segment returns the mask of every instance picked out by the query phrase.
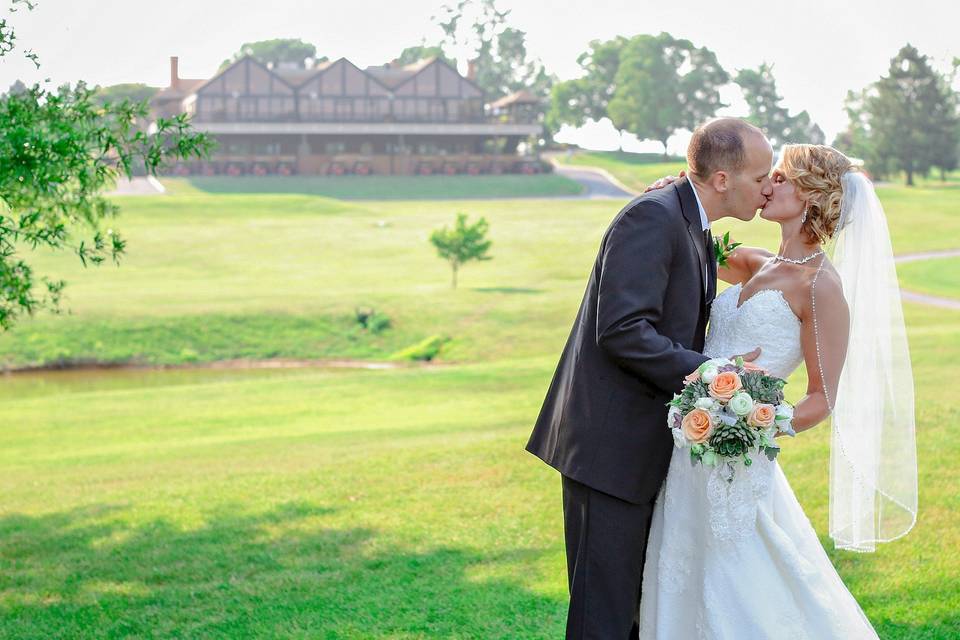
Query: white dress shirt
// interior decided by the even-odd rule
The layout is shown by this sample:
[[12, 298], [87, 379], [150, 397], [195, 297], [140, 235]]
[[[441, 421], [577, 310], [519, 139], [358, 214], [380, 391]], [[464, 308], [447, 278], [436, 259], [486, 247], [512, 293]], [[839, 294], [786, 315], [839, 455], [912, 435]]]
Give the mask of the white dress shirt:
[[702, 226], [702, 230], [706, 230], [711, 228], [710, 222], [703, 207], [698, 195], [697, 190], [693, 182], [688, 180], [692, 190], [693, 190], [698, 207]]
[[[703, 207], [698, 195], [697, 190], [693, 182], [688, 180], [692, 190], [693, 190], [698, 207], [702, 226], [702, 230], [706, 231], [711, 228], [710, 222]], [[704, 270], [704, 285], [706, 291], [708, 289], [709, 273], [708, 266], [705, 263]], [[708, 250], [708, 251], [712, 250], [712, 246], [706, 250]], [[707, 259], [709, 260], [711, 256], [707, 255]]]

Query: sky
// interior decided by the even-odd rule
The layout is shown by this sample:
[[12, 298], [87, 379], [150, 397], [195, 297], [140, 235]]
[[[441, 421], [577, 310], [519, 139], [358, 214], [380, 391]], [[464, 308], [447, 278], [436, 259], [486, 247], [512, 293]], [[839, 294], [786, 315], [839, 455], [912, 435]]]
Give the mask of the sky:
[[[527, 50], [562, 80], [580, 75], [576, 59], [592, 40], [665, 31], [713, 50], [728, 73], [770, 62], [785, 106], [793, 112], [806, 109], [826, 133], [829, 142], [846, 124], [842, 103], [848, 89], [859, 90], [884, 75], [891, 59], [907, 41], [929, 56], [937, 69], [947, 71], [953, 57], [960, 57], [960, 41], [955, 33], [960, 22], [960, 3], [954, 1], [912, 0], [806, 0], [802, 2], [712, 1], [663, 2], [607, 0], [578, 1], [500, 0], [497, 7], [510, 10], [509, 24], [527, 32]], [[245, 42], [283, 37], [300, 38], [317, 46], [319, 54], [335, 59], [344, 56], [361, 67], [388, 62], [407, 46], [439, 40], [439, 31], [431, 20], [445, 0], [252, 1], [240, 0], [37, 0], [33, 12], [22, 8], [7, 18], [17, 32], [18, 50], [0, 59], [0, 88], [5, 89], [18, 78], [29, 84], [50, 78], [52, 85], [80, 80], [101, 85], [134, 82], [166, 87], [169, 79], [169, 56], [178, 55], [181, 78], [207, 78]], [[564, 129], [561, 139], [592, 148], [624, 148], [630, 150], [660, 150], [658, 143], [623, 140], [608, 122], [575, 131]], [[721, 114], [746, 115], [746, 107], [735, 84], [720, 94], [730, 106]], [[39, 72], [18, 51], [24, 46], [39, 54]], [[687, 138], [681, 133], [670, 141], [671, 151], [683, 151]]]

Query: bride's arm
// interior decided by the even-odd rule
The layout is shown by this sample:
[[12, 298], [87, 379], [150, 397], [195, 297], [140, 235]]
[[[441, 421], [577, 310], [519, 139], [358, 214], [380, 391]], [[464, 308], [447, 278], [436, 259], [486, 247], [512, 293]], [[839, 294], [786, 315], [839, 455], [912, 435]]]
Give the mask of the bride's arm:
[[739, 246], [727, 256], [726, 265], [718, 268], [718, 278], [730, 284], [746, 283], [760, 267], [765, 262], [773, 255], [765, 249], [754, 247]]
[[843, 295], [841, 286], [835, 275], [823, 270], [817, 282], [815, 299], [816, 311], [816, 324], [813, 317], [813, 304], [808, 304], [801, 319], [801, 343], [808, 379], [806, 395], [796, 404], [792, 426], [798, 433], [816, 425], [828, 417], [835, 403], [840, 374], [844, 364], [849, 336], [849, 310]]

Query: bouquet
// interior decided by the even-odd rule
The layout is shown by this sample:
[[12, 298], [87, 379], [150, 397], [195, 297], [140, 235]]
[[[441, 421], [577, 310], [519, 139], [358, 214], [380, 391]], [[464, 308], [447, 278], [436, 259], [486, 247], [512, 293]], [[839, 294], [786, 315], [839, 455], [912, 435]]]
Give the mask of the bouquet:
[[732, 483], [735, 463], [741, 460], [745, 466], [751, 466], [750, 452], [764, 453], [772, 462], [781, 449], [773, 441], [777, 431], [792, 436], [797, 435], [792, 427], [793, 407], [784, 401], [783, 388], [786, 383], [783, 379], [769, 375], [767, 371], [738, 357], [736, 361], [720, 358], [710, 359], [685, 378], [684, 389], [668, 403], [667, 427], [671, 429], [677, 448], [690, 448], [691, 464], [702, 463], [707, 466], [723, 465], [726, 480]]

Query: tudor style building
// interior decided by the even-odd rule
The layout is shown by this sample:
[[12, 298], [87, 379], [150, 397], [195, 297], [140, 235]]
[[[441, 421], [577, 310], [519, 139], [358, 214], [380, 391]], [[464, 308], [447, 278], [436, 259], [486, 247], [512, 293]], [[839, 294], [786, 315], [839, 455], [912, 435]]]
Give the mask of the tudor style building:
[[174, 173], [185, 174], [364, 174], [497, 173], [541, 171], [542, 164], [536, 156], [517, 154], [519, 142], [541, 135], [542, 128], [532, 105], [537, 99], [522, 91], [487, 106], [482, 90], [469, 77], [464, 77], [444, 61], [433, 57], [407, 66], [389, 65], [360, 69], [343, 57], [308, 69], [278, 67], [269, 68], [248, 55], [206, 81], [179, 78], [177, 57], [171, 57], [171, 83], [151, 100], [156, 116], [168, 116], [183, 112], [190, 114], [194, 129], [210, 133], [219, 144], [210, 161], [186, 163], [174, 167]]

